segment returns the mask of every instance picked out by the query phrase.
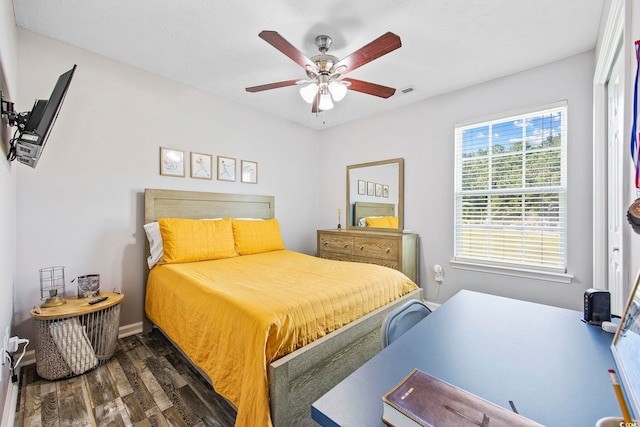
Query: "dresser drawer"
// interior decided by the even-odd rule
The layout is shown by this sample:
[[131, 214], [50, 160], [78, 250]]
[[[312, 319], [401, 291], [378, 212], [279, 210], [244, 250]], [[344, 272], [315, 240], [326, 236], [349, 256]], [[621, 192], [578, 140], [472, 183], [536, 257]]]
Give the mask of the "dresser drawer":
[[319, 249], [318, 247], [320, 253], [330, 252], [342, 254], [349, 254], [349, 255], [353, 253], [353, 238], [352, 236], [326, 235], [319, 235]]
[[353, 252], [354, 256], [375, 258], [385, 260], [398, 261], [400, 252], [399, 243], [401, 242], [397, 239], [387, 239], [363, 237], [354, 237], [354, 248]]

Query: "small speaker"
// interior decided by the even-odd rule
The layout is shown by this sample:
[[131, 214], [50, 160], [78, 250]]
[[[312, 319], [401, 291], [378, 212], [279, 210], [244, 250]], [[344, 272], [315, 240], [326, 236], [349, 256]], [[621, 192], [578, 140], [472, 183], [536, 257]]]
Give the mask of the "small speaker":
[[590, 324], [601, 325], [603, 321], [611, 321], [610, 294], [607, 290], [591, 289], [587, 289], [584, 294], [584, 316], [583, 321]]

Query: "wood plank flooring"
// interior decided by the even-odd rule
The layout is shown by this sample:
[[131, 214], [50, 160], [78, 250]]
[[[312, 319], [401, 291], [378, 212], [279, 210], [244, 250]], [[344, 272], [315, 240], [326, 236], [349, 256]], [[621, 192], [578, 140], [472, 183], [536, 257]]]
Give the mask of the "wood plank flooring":
[[206, 380], [190, 366], [161, 333], [156, 330], [146, 334], [140, 334], [119, 339], [114, 357], [107, 363], [83, 375], [58, 381], [47, 381], [38, 376], [34, 364], [21, 369], [18, 401], [15, 417], [15, 426], [141, 426], [211, 426], [222, 427], [233, 426], [236, 413], [232, 406], [216, 393]]

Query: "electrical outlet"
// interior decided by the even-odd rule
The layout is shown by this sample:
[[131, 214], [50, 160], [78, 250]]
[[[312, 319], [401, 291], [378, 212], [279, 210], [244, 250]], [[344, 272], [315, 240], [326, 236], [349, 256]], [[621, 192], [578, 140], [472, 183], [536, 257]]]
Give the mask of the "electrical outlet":
[[444, 271], [442, 266], [437, 264], [433, 266], [434, 279], [437, 283], [442, 284], [444, 277]]

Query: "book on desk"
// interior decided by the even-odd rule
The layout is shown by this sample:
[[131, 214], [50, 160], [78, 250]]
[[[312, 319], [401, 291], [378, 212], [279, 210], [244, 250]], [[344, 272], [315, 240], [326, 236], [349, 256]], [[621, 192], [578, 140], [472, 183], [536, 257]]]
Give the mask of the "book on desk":
[[382, 419], [385, 424], [394, 427], [463, 427], [467, 426], [496, 427], [541, 427], [541, 425], [512, 411], [481, 398], [469, 392], [454, 386], [419, 370], [415, 369], [391, 390], [382, 397], [384, 409]]

